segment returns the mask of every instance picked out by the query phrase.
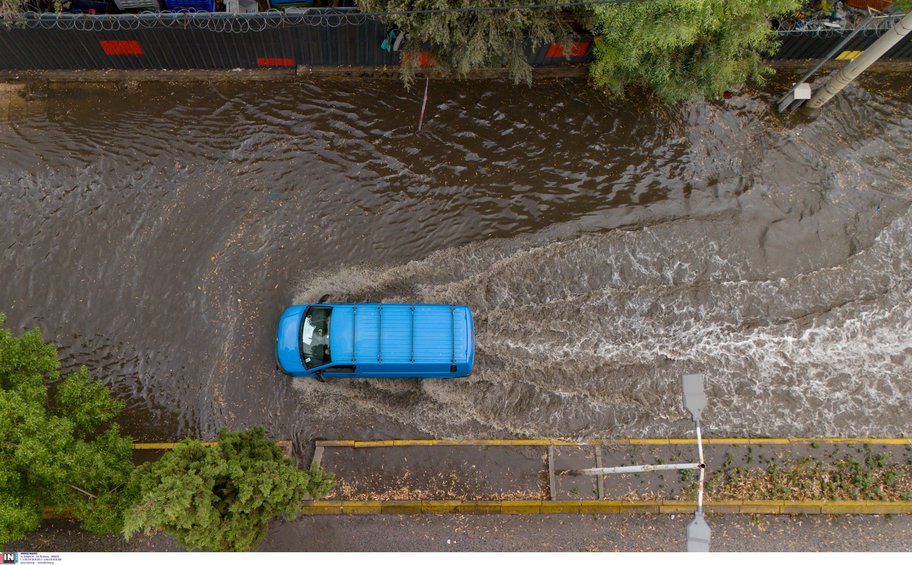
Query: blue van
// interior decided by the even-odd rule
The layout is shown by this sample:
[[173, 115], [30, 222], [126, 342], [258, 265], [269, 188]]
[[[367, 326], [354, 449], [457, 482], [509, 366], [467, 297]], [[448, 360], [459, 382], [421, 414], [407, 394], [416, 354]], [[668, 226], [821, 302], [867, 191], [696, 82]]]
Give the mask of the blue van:
[[420, 304], [317, 304], [291, 306], [285, 310], [279, 322], [276, 341], [277, 368], [294, 377], [337, 378], [343, 377], [366, 378], [453, 378], [469, 376], [474, 366], [474, 323], [471, 311], [467, 306]]

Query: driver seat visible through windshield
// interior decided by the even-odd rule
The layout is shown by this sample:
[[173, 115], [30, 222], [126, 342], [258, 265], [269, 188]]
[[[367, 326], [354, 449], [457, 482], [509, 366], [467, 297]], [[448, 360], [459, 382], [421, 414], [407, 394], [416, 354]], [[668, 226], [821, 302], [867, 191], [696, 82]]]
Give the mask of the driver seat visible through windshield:
[[313, 306], [308, 309], [301, 325], [301, 353], [304, 366], [309, 369], [329, 363], [331, 360], [329, 346], [329, 332], [332, 307]]

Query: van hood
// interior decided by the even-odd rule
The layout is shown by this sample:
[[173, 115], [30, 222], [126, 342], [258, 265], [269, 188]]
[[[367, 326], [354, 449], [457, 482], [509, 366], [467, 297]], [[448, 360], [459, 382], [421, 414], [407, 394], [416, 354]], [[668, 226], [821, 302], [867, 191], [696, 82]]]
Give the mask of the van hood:
[[307, 306], [293, 306], [286, 309], [280, 319], [276, 339], [276, 357], [281, 369], [288, 373], [300, 373], [305, 371], [300, 354], [300, 338], [299, 334], [302, 317]]

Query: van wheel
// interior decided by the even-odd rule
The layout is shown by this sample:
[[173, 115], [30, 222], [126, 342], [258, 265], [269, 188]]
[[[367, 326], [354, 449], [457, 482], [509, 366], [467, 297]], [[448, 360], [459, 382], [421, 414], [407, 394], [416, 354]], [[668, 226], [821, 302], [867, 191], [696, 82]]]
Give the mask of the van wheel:
[[322, 304], [326, 302], [330, 299], [332, 295], [330, 294], [323, 294], [325, 295], [321, 296], [317, 303]]

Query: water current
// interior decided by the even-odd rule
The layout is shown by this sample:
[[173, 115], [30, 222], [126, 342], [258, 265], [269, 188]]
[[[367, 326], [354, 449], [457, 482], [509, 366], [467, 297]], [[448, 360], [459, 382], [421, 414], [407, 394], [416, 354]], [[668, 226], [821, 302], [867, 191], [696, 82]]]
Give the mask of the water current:
[[[604, 99], [578, 80], [544, 81], [530, 89], [493, 82], [434, 82], [423, 132], [415, 132], [420, 99], [393, 82], [263, 83], [200, 85], [149, 84], [129, 89], [53, 88], [7, 102], [0, 118], [0, 307], [15, 330], [35, 326], [59, 344], [65, 370], [84, 363], [128, 403], [123, 426], [141, 440], [213, 435], [221, 426], [267, 425], [272, 435], [306, 441], [316, 437], [478, 437], [535, 436], [574, 438], [678, 435], [690, 429], [680, 405], [679, 374], [698, 371], [706, 375], [709, 404], [704, 423], [710, 435], [896, 435], [912, 433], [912, 100], [908, 83], [874, 74], [848, 90], [817, 119], [781, 118], [770, 110], [778, 86], [719, 102], [676, 106]], [[473, 376], [457, 381], [293, 381], [274, 370], [272, 352], [276, 319], [284, 307], [329, 293], [340, 299], [468, 303], [477, 315], [477, 364]]]

